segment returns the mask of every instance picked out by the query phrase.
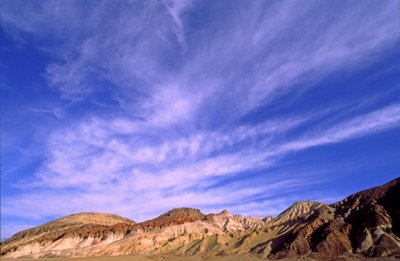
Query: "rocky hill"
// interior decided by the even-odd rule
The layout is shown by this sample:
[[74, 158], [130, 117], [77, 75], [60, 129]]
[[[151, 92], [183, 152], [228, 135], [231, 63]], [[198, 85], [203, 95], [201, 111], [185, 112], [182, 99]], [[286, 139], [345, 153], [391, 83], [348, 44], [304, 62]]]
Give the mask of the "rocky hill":
[[177, 225], [182, 224], [188, 222], [193, 222], [202, 219], [205, 215], [197, 209], [189, 208], [177, 208], [169, 211], [163, 214], [158, 217], [148, 221], [138, 224], [141, 228], [147, 231], [156, 230], [173, 225]]
[[323, 206], [325, 206], [323, 204], [318, 202], [312, 201], [300, 201], [296, 202], [291, 206], [274, 219], [270, 220], [273, 221], [270, 225], [285, 225], [289, 226], [293, 224], [297, 223], [300, 221], [297, 219], [304, 219], [308, 217], [308, 215], [310, 215], [314, 213], [314, 211]]
[[400, 257], [400, 205], [397, 201], [400, 197], [400, 178], [384, 185], [356, 193], [335, 204], [328, 205], [311, 201], [303, 201], [295, 203], [275, 218], [268, 217], [264, 219], [231, 214], [227, 211], [205, 215], [197, 209], [187, 208], [174, 209], [154, 219], [139, 223], [114, 215], [95, 213], [84, 213], [68, 216], [40, 226], [20, 232], [1, 244], [1, 255], [7, 257], [46, 257], [63, 256], [67, 257], [138, 254], [161, 254], [217, 256], [235, 254], [251, 254], [273, 258], [309, 256], [318, 259], [345, 257]]
[[104, 245], [123, 238], [131, 229], [135, 224], [135, 222], [117, 215], [91, 212], [93, 213], [78, 213], [67, 216], [31, 229], [24, 230], [16, 234], [11, 238], [1, 243], [1, 255], [7, 254], [12, 257], [35, 255], [35, 253], [67, 248], [84, 247], [90, 245]]

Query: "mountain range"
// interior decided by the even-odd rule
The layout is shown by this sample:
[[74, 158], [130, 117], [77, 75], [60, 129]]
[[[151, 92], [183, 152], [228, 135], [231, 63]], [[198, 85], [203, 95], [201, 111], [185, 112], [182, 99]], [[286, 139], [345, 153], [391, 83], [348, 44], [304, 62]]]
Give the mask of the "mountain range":
[[319, 259], [330, 259], [352, 257], [385, 257], [400, 258], [400, 177], [386, 184], [356, 193], [334, 204], [327, 204], [311, 201], [296, 202], [276, 217], [258, 218], [232, 214], [225, 210], [216, 214], [205, 214], [195, 208], [177, 208], [151, 220], [139, 223], [117, 215], [100, 213], [81, 213], [70, 215], [42, 225], [22, 231], [1, 243], [1, 256], [10, 258], [25, 257], [31, 258], [48, 257], [79, 257], [129, 255], [161, 255], [165, 254], [180, 256], [221, 256], [247, 254], [273, 259], [297, 257], [309, 257]]

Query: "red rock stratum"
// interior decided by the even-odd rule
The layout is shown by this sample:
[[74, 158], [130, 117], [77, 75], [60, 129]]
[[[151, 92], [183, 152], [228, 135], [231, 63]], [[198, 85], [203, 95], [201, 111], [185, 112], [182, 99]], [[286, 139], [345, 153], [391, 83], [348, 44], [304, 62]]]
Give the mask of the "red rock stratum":
[[156, 218], [140, 223], [115, 215], [98, 213], [82, 213], [70, 215], [34, 228], [19, 232], [9, 239], [1, 243], [1, 257], [65, 257], [142, 254], [203, 255], [210, 256], [250, 254], [272, 258], [302, 257], [307, 256], [319, 259], [334, 259], [338, 257], [400, 257], [400, 177], [387, 184], [356, 193], [334, 204], [328, 205], [319, 202], [307, 201], [296, 202], [276, 217], [257, 218], [230, 214], [227, 210], [217, 214], [204, 215], [199, 209], [185, 208], [174, 209]]

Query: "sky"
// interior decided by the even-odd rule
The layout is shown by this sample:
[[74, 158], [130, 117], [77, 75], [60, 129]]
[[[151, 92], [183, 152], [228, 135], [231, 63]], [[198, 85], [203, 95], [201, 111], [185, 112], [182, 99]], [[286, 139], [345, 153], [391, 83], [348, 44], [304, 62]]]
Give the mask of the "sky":
[[400, 74], [399, 1], [320, 1], [223, 1], [178, 0], [162, 1], [100, 1], [95, 0], [47, 1], [0, 1], [1, 39], [0, 79], [1, 83], [1, 239], [20, 231], [72, 213], [91, 211], [113, 213], [139, 221], [155, 217], [175, 207], [194, 207], [205, 213], [227, 210], [232, 213], [262, 217], [277, 215], [297, 200], [314, 200], [326, 203], [333, 203], [357, 191], [383, 184], [399, 176], [400, 162]]

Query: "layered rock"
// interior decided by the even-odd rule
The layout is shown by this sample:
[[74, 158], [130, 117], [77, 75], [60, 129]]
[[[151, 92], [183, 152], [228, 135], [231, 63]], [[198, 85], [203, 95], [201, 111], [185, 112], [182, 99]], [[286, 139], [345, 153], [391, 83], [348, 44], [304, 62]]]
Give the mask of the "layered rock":
[[[318, 258], [328, 256], [332, 257], [342, 255], [360, 254], [371, 257], [386, 256], [400, 256], [400, 243], [398, 225], [400, 214], [400, 204], [396, 203], [400, 197], [400, 179], [396, 179], [388, 184], [354, 194], [337, 203], [328, 206], [320, 204], [312, 205], [307, 213], [297, 216], [294, 222], [290, 219], [291, 225], [282, 228], [288, 222], [282, 222], [279, 217], [270, 222], [275, 225], [274, 230], [283, 230], [284, 234], [280, 240], [274, 238], [275, 248], [270, 252], [270, 257], [285, 257], [311, 255]], [[291, 213], [290, 208], [279, 216]]]
[[329, 205], [311, 201], [303, 201], [295, 203], [275, 218], [257, 218], [231, 214], [227, 211], [205, 215], [197, 209], [187, 208], [174, 209], [154, 219], [137, 224], [127, 219], [113, 215], [94, 213], [84, 213], [65, 217], [38, 227], [20, 232], [1, 244], [1, 255], [8, 257], [84, 256], [144, 254], [205, 255], [255, 254], [271, 258], [310, 256], [317, 259], [358, 256], [371, 257], [400, 257], [400, 205], [397, 200], [400, 196], [400, 179], [396, 179], [388, 184], [354, 194], [339, 202]]
[[156, 218], [138, 224], [143, 230], [147, 231], [158, 230], [164, 227], [167, 227], [173, 225], [177, 225], [182, 224], [188, 222], [193, 222], [201, 219], [205, 216], [199, 209], [189, 208], [177, 208], [169, 211], [163, 214]]
[[218, 214], [210, 214], [204, 217], [204, 221], [209, 223], [217, 227], [224, 232], [229, 232], [242, 231], [250, 229], [258, 229], [264, 226], [265, 222], [261, 218], [253, 217], [247, 217], [240, 215], [235, 215], [231, 214], [226, 210], [225, 210]]
[[309, 215], [313, 214], [315, 210], [316, 210], [321, 207], [326, 205], [321, 203], [313, 201], [299, 201], [297, 202], [296, 202], [277, 217], [271, 220], [271, 224], [272, 226], [283, 225], [291, 225], [299, 222], [299, 219], [307, 219]]
[[355, 252], [370, 256], [387, 256], [400, 254], [400, 205], [399, 201], [400, 195], [400, 180], [397, 179], [385, 185], [356, 193], [333, 205], [337, 211], [337, 215], [343, 218], [346, 223], [352, 226], [350, 237], [352, 242], [352, 246]]
[[79, 213], [64, 217], [40, 226], [22, 231], [16, 234], [11, 238], [1, 243], [1, 254], [9, 257], [32, 256], [36, 257], [47, 251], [66, 249], [79, 248], [96, 245], [99, 246], [108, 244], [121, 239], [131, 231], [135, 224], [135, 222], [117, 215], [100, 213]]

